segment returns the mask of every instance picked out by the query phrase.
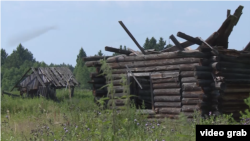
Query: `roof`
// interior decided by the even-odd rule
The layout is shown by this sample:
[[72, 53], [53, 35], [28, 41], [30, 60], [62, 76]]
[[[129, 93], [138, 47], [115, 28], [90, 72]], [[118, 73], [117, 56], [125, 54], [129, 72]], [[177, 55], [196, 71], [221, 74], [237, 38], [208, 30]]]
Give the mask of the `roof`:
[[[79, 84], [77, 81], [74, 77], [73, 73], [71, 72], [69, 68], [65, 67], [40, 67], [36, 68], [29, 68], [27, 71], [22, 77], [16, 84], [13, 88], [12, 90], [15, 88], [25, 87], [29, 86], [30, 89], [37, 89], [38, 87], [38, 85], [40, 85], [44, 87], [49, 84], [53, 84], [56, 88], [60, 88], [64, 87], [69, 86], [75, 86]], [[27, 74], [31, 71], [31, 72], [28, 76]], [[68, 84], [69, 81], [69, 85]]]

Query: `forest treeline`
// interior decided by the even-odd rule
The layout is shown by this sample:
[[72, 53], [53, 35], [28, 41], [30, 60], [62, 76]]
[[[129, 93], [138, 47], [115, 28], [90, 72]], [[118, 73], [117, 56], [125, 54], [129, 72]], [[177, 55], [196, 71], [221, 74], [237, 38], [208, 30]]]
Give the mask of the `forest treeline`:
[[[21, 45], [23, 44], [19, 44], [15, 50], [9, 55], [5, 50], [6, 49], [1, 48], [1, 89], [4, 90], [9, 91], [24, 74], [30, 67], [57, 67], [64, 66], [69, 68], [73, 73], [78, 82], [80, 83], [80, 87], [84, 89], [91, 89], [91, 85], [87, 82], [90, 80], [89, 76], [91, 72], [95, 72], [95, 68], [88, 68], [82, 58], [87, 56], [87, 55], [83, 48], [81, 47], [79, 51], [78, 55], [76, 55], [76, 66], [71, 66], [73, 65], [63, 63], [61, 64], [46, 64], [46, 63], [42, 61], [43, 62], [36, 61], [36, 60], [32, 53], [26, 48]], [[144, 49], [154, 49], [158, 51], [163, 49], [167, 47], [171, 47], [172, 45], [170, 44], [166, 45], [166, 41], [161, 37], [157, 43], [157, 41], [154, 37], [150, 38], [152, 39], [146, 38], [145, 42], [143, 46]], [[100, 49], [95, 56], [102, 56], [104, 55]], [[119, 45], [121, 49], [123, 49], [127, 50], [126, 46]], [[113, 53], [113, 56], [118, 55], [118, 53]]]

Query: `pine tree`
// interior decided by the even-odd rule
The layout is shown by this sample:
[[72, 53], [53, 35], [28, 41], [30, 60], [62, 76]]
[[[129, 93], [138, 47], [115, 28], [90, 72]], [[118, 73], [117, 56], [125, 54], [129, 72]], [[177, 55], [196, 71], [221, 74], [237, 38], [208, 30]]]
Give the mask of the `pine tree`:
[[1, 49], [1, 65], [3, 65], [8, 56], [7, 52], [3, 49]]
[[145, 42], [143, 46], [143, 47], [145, 50], [150, 48], [149, 45], [149, 38], [147, 37]]
[[157, 45], [156, 51], [160, 51], [163, 50], [165, 45], [166, 45], [166, 40], [165, 42], [161, 36]]

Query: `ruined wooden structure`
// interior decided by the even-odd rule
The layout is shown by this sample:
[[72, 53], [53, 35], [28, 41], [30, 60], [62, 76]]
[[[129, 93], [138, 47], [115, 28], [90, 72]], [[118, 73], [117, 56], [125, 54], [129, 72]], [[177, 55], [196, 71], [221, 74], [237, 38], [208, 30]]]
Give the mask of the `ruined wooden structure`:
[[[181, 112], [190, 118], [192, 118], [194, 110], [199, 111], [203, 115], [207, 115], [211, 112], [216, 115], [221, 114], [228, 114], [233, 113], [233, 118], [238, 119], [240, 115], [238, 111], [244, 111], [247, 107], [243, 100], [249, 96], [250, 90], [250, 58], [249, 43], [243, 51], [228, 49], [228, 38], [231, 33], [233, 28], [237, 23], [242, 13], [243, 6], [239, 6], [232, 16], [228, 10], [227, 17], [219, 29], [205, 40], [198, 37], [194, 37], [178, 31], [177, 36], [187, 41], [180, 44], [173, 34], [169, 38], [174, 42], [175, 46], [160, 51], [150, 50], [144, 50], [138, 43], [133, 36], [121, 21], [119, 21], [120, 24], [135, 43], [141, 52], [132, 50], [123, 50], [110, 47], [105, 47], [106, 51], [116, 52], [122, 54], [117, 56], [95, 57], [85, 57], [83, 59], [88, 67], [96, 67], [96, 72], [90, 75], [91, 79], [89, 83], [93, 83], [93, 94], [97, 100], [102, 97], [110, 97], [110, 101], [115, 101], [117, 107], [124, 105], [125, 100], [116, 98], [112, 99], [107, 93], [107, 89], [98, 89], [111, 82], [106, 80], [106, 76], [102, 76], [100, 69], [101, 65], [100, 60], [106, 58], [108, 64], [112, 69], [112, 75], [115, 92], [114, 97], [120, 97], [124, 96], [123, 89], [121, 85], [121, 78], [123, 73], [126, 77], [129, 85], [132, 82], [130, 86], [130, 94], [138, 96], [134, 100], [139, 108], [144, 100], [146, 107], [148, 115], [149, 114], [148, 118], [177, 118]], [[185, 49], [188, 47], [195, 44], [200, 46], [195, 50]]]
[[56, 89], [66, 88], [70, 87], [71, 91], [71, 95], [73, 96], [74, 91], [74, 87], [79, 84], [78, 83], [74, 77], [73, 74], [69, 68], [65, 67], [40, 67], [36, 68], [29, 68], [19, 81], [16, 84], [12, 89], [11, 91], [15, 88], [17, 88], [20, 93], [21, 97], [25, 93], [29, 96], [42, 96], [46, 97], [55, 98], [56, 96]]

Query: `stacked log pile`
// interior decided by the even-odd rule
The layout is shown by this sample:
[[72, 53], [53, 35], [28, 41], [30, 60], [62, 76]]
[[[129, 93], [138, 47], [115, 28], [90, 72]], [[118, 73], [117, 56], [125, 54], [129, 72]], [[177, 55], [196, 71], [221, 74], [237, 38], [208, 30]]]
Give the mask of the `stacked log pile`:
[[[141, 52], [135, 51], [131, 49], [127, 50], [118, 49], [106, 46], [104, 50], [121, 54], [116, 56], [108, 56], [106, 62], [112, 70], [112, 81], [105, 80], [105, 76], [93, 77], [100, 73], [100, 66], [101, 64], [99, 59], [103, 59], [105, 57], [88, 57], [84, 58], [88, 67], [96, 67], [97, 72], [91, 75], [91, 81], [93, 84], [93, 94], [97, 97], [106, 96], [110, 98], [110, 102], [115, 102], [116, 106], [123, 106], [126, 101], [120, 98], [127, 95], [125, 88], [122, 84], [125, 80], [128, 84], [133, 81], [129, 88], [129, 94], [137, 96], [134, 100], [138, 108], [144, 102], [148, 110], [143, 111], [149, 114], [148, 118], [177, 118], [181, 112], [192, 119], [194, 111], [198, 111], [203, 115], [208, 115], [210, 111], [214, 114], [226, 113], [225, 114], [233, 113], [234, 118], [239, 118], [239, 110], [243, 110], [247, 108], [243, 100], [249, 96], [250, 88], [250, 65], [249, 61], [250, 55], [249, 50], [249, 43], [243, 51], [228, 50], [228, 38], [233, 28], [237, 23], [240, 17], [243, 6], [239, 6], [233, 15], [228, 14], [226, 19], [220, 28], [205, 40], [198, 37], [194, 38], [179, 31], [176, 35], [188, 41], [181, 43], [172, 35], [170, 37], [175, 46], [160, 51], [156, 51], [152, 49], [148, 50], [144, 50], [139, 44], [121, 21], [118, 21], [140, 50]], [[112, 89], [115, 91], [113, 96], [107, 95], [107, 89], [101, 90], [96, 90], [100, 87], [110, 83], [114, 83]], [[196, 50], [188, 50], [185, 48], [194, 44], [200, 45]], [[124, 74], [127, 80], [121, 79]]]

